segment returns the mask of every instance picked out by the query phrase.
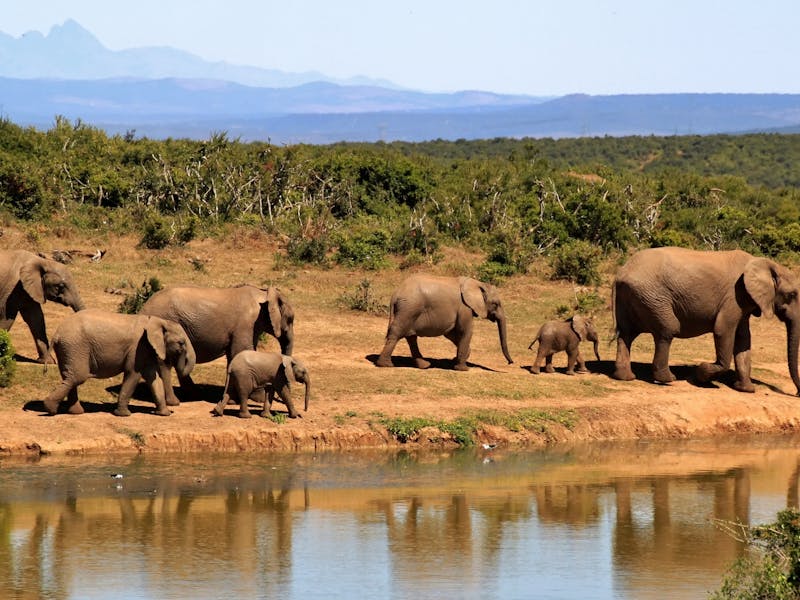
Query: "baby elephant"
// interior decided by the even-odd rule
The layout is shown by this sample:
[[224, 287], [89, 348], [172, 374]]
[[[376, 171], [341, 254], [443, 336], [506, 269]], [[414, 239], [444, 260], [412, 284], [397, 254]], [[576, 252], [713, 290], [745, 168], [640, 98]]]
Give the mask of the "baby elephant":
[[301, 362], [291, 357], [274, 352], [261, 352], [253, 350], [245, 350], [237, 353], [231, 361], [228, 369], [225, 389], [221, 400], [214, 409], [214, 413], [220, 416], [224, 415], [224, 409], [230, 397], [240, 405], [239, 414], [241, 418], [251, 418], [248, 406], [249, 399], [262, 403], [262, 418], [272, 415], [271, 406], [276, 392], [287, 407], [290, 419], [301, 416], [295, 409], [292, 401], [290, 384], [295, 381], [305, 384], [305, 400], [304, 411], [308, 409], [311, 385], [308, 371]]
[[566, 351], [568, 356], [567, 375], [575, 375], [576, 362], [578, 366], [577, 372], [588, 372], [580, 352], [579, 345], [581, 341], [588, 340], [593, 342], [595, 357], [599, 360], [597, 332], [592, 323], [591, 319], [576, 315], [564, 321], [549, 321], [543, 324], [528, 348], [529, 351], [538, 340], [539, 344], [537, 356], [531, 368], [531, 373], [538, 374], [542, 359], [546, 360], [545, 371], [549, 373], [555, 372], [552, 363], [552, 355], [557, 352]]
[[183, 328], [177, 323], [156, 317], [113, 313], [91, 309], [74, 313], [63, 320], [52, 341], [51, 348], [55, 353], [62, 381], [44, 401], [45, 410], [52, 415], [57, 413], [60, 402], [67, 396], [67, 411], [71, 414], [81, 414], [83, 410], [78, 398], [77, 387], [90, 378], [108, 378], [124, 372], [123, 380], [114, 414], [118, 416], [129, 416], [128, 402], [142, 377], [150, 386], [155, 402], [157, 415], [168, 416], [170, 412], [166, 404], [163, 383], [164, 372], [173, 367], [180, 373], [188, 375], [195, 364], [195, 352]]

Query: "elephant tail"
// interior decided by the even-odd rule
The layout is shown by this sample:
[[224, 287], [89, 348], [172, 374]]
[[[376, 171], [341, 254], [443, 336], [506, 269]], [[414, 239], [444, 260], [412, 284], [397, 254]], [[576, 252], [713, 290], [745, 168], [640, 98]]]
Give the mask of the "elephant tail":
[[528, 347], [528, 350], [531, 350], [535, 343], [540, 342], [540, 336], [538, 333], [537, 335], [531, 342]]
[[619, 337], [619, 333], [617, 321], [616, 306], [616, 281], [612, 284], [611, 291], [611, 305], [612, 327], [610, 333], [609, 331], [610, 337], [609, 343], [613, 343]]

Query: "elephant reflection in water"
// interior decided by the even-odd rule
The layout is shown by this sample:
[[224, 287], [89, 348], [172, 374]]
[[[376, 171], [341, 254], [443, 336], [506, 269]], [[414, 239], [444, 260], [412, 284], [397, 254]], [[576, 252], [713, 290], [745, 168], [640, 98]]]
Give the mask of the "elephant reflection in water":
[[505, 523], [529, 520], [531, 512], [529, 499], [510, 496], [500, 505], [494, 497], [488, 500], [471, 500], [466, 494], [456, 494], [448, 497], [446, 502], [415, 497], [391, 501], [378, 501], [374, 503], [385, 520], [393, 570], [398, 573], [394, 584], [414, 586], [414, 589], [398, 590], [400, 595], [410, 595], [427, 581], [440, 581], [442, 571], [462, 581], [465, 590], [469, 590], [469, 581], [480, 582], [483, 573], [498, 570], [497, 562]]
[[[667, 572], [685, 567], [695, 570], [704, 568], [711, 572], [718, 573], [742, 553], [743, 545], [722, 531], [716, 531], [710, 535], [708, 519], [688, 520], [673, 516], [673, 507], [680, 507], [686, 500], [672, 500], [671, 491], [691, 495], [695, 504], [711, 501], [711, 518], [749, 523], [750, 501], [750, 481], [748, 473], [743, 469], [733, 469], [721, 475], [713, 474], [683, 478], [658, 477], [639, 480], [622, 478], [614, 482], [616, 505], [616, 520], [612, 541], [614, 562], [622, 572]], [[642, 500], [649, 497], [652, 519], [648, 522], [641, 522], [642, 506], [636, 507], [638, 494]], [[702, 557], [706, 564], [698, 563], [698, 557]]]
[[564, 523], [576, 525], [593, 523], [598, 520], [600, 513], [598, 504], [599, 488], [578, 484], [556, 485], [544, 484], [534, 486], [533, 489], [536, 500], [537, 515], [541, 523]]

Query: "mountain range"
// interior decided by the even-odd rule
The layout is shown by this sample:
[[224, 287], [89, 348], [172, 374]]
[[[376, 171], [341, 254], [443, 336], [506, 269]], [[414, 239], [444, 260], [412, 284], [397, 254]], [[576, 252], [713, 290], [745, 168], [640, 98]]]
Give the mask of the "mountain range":
[[22, 125], [48, 128], [58, 115], [98, 126], [113, 134], [131, 132], [152, 138], [179, 137], [202, 138], [220, 130], [243, 140], [268, 139], [275, 143], [327, 143], [339, 141], [462, 139], [505, 137], [555, 137], [732, 133], [762, 131], [800, 132], [800, 95], [762, 94], [671, 94], [603, 96], [573, 95], [555, 98], [497, 94], [478, 90], [435, 94], [401, 88], [387, 81], [356, 78], [342, 82], [318, 73], [294, 73], [208, 61], [174, 48], [156, 47], [111, 51], [75, 21], [68, 21], [44, 35], [35, 31], [16, 38], [0, 32], [0, 115]]

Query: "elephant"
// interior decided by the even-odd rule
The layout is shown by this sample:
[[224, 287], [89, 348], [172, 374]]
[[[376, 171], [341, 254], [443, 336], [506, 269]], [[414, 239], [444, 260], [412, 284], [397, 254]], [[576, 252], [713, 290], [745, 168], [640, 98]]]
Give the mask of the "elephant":
[[750, 317], [774, 314], [786, 325], [789, 372], [800, 396], [797, 359], [800, 336], [800, 309], [797, 280], [787, 268], [769, 259], [755, 257], [743, 251], [698, 251], [674, 247], [644, 249], [633, 255], [617, 273], [612, 289], [612, 310], [617, 341], [617, 352], [613, 377], [620, 380], [633, 380], [630, 353], [631, 344], [640, 333], [649, 333], [654, 337], [653, 377], [657, 383], [670, 383], [676, 379], [669, 368], [669, 350], [673, 338], [689, 338], [713, 332], [716, 355], [716, 362], [697, 365], [696, 372], [697, 381], [704, 383], [727, 371], [733, 358], [736, 375], [734, 389], [744, 392], [754, 392], [754, 386], [751, 380], [751, 348]]
[[598, 349], [599, 340], [597, 332], [590, 318], [585, 318], [579, 315], [575, 315], [563, 321], [548, 321], [541, 326], [536, 336], [528, 347], [529, 351], [538, 341], [539, 345], [536, 359], [531, 367], [531, 373], [539, 374], [542, 358], [546, 361], [545, 372], [550, 373], [555, 372], [552, 363], [552, 356], [557, 352], [566, 351], [568, 356], [567, 374], [572, 375], [576, 374], [575, 366], [578, 366], [577, 372], [582, 373], [588, 372], [580, 352], [580, 342], [587, 340], [593, 342], [595, 357], [600, 361]]
[[113, 414], [121, 417], [131, 415], [127, 404], [139, 381], [143, 378], [150, 387], [155, 402], [157, 415], [166, 416], [171, 414], [166, 404], [162, 382], [172, 366], [184, 377], [191, 372], [196, 360], [194, 349], [186, 333], [178, 323], [153, 316], [122, 314], [93, 309], [87, 309], [65, 318], [54, 335], [53, 344], [62, 381], [43, 401], [46, 411], [53, 416], [57, 413], [61, 401], [67, 396], [67, 413], [80, 414], [84, 412], [78, 398], [77, 387], [90, 378], [108, 378], [124, 372], [122, 384]]
[[311, 387], [310, 377], [304, 364], [290, 356], [274, 352], [261, 352], [253, 350], [244, 350], [236, 355], [229, 364], [223, 397], [213, 410], [215, 414], [222, 416], [231, 396], [240, 405], [239, 414], [240, 418], [251, 418], [247, 400], [252, 399], [257, 402], [262, 402], [262, 418], [272, 415], [271, 406], [276, 393], [287, 407], [290, 419], [302, 416], [295, 409], [292, 401], [290, 385], [296, 381], [305, 384], [305, 396], [304, 411], [308, 410]]
[[0, 251], [0, 328], [7, 330], [11, 328], [19, 312], [31, 331], [37, 349], [38, 357], [37, 361], [45, 364], [54, 362], [48, 351], [49, 345], [44, 316], [41, 305], [50, 300], [71, 308], [76, 312], [85, 308], [77, 288], [68, 269], [61, 263], [41, 257], [34, 253], [23, 250]]
[[497, 323], [502, 352], [508, 363], [514, 363], [507, 349], [507, 327], [506, 318], [497, 289], [493, 286], [468, 277], [441, 277], [418, 274], [405, 279], [393, 294], [389, 307], [390, 315], [384, 346], [376, 363], [379, 367], [392, 367], [391, 355], [400, 338], [406, 338], [417, 368], [426, 369], [431, 363], [423, 358], [418, 347], [417, 336], [430, 337], [443, 335], [457, 346], [454, 370], [466, 371], [473, 331], [473, 317], [478, 316]]
[[[142, 306], [140, 313], [176, 321], [184, 328], [195, 350], [198, 363], [206, 363], [225, 355], [229, 364], [234, 356], [244, 350], [254, 350], [262, 333], [268, 333], [276, 337], [279, 342], [282, 354], [291, 355], [294, 341], [294, 310], [284, 295], [275, 287], [263, 289], [248, 285], [226, 288], [215, 288], [188, 286], [167, 288], [154, 293]], [[164, 378], [167, 404], [171, 406], [178, 405], [179, 401], [171, 385], [171, 373]], [[178, 374], [182, 388], [186, 389], [193, 385], [191, 377]]]

